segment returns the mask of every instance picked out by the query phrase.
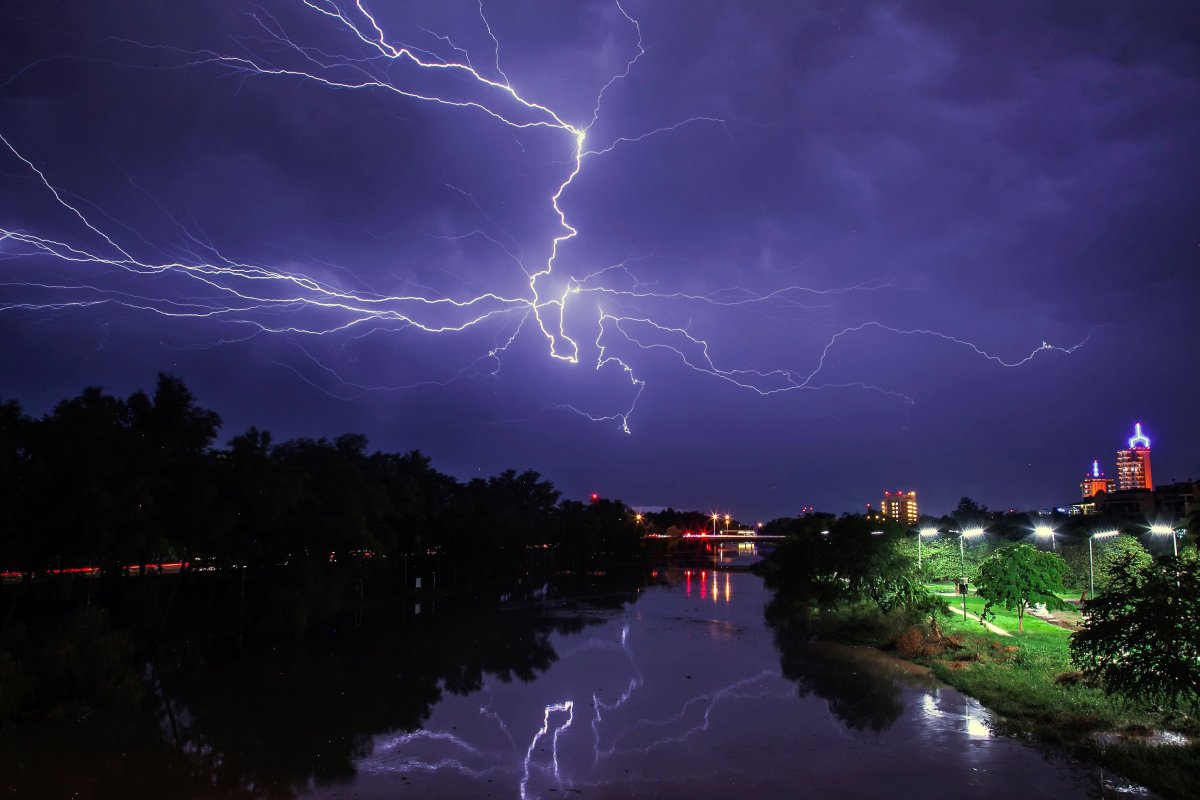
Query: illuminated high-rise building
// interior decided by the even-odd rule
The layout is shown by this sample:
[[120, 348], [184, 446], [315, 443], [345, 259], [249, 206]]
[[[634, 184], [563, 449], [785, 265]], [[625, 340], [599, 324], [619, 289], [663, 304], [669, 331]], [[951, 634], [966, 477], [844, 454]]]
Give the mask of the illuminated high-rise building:
[[1117, 470], [1118, 490], [1123, 491], [1138, 489], [1153, 489], [1153, 484], [1150, 459], [1150, 439], [1143, 434], [1140, 422], [1135, 424], [1135, 435], [1128, 440], [1128, 448], [1117, 451]]
[[916, 491], [905, 492], [901, 491], [893, 493], [885, 490], [881, 510], [885, 518], [897, 520], [908, 525], [915, 525], [919, 516]]
[[1082, 498], [1090, 498], [1101, 492], [1109, 493], [1113, 491], [1114, 485], [1114, 480], [1105, 477], [1099, 466], [1098, 461], [1094, 460], [1090, 474], [1087, 474], [1081, 484]]

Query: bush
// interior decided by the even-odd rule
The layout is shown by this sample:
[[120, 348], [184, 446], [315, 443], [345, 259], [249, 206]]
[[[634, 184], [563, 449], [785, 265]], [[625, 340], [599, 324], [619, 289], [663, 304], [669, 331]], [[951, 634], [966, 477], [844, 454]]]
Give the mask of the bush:
[[923, 655], [925, 649], [924, 644], [925, 637], [920, 629], [915, 626], [911, 626], [895, 639], [893, 645], [900, 656], [910, 659]]
[[1106, 691], [1132, 699], [1191, 708], [1200, 713], [1200, 566], [1194, 559], [1168, 558], [1141, 568], [1133, 555], [1114, 563], [1108, 592], [1084, 604], [1085, 618], [1081, 630], [1072, 635], [1070, 642], [1071, 659], [1089, 676], [1100, 680]]

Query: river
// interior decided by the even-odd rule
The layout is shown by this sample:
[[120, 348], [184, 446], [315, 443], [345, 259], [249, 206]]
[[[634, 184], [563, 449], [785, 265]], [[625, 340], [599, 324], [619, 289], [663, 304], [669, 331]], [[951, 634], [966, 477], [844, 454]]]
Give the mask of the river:
[[[1079, 798], [1100, 796], [1105, 779], [1095, 767], [1078, 765], [990, 731], [987, 713], [972, 699], [872, 652], [836, 647], [813, 647], [789, 656], [786, 671], [762, 611], [768, 596], [759, 577], [747, 572], [673, 571], [667, 580], [640, 590], [635, 601], [617, 609], [574, 607], [570, 613], [590, 622], [579, 631], [550, 633], [549, 643], [558, 658], [528, 681], [485, 676], [475, 692], [444, 695], [418, 730], [377, 734], [355, 762], [353, 779], [311, 789], [317, 798], [435, 797], [440, 798], [780, 798], [784, 797], [921, 798]], [[1139, 790], [1108, 784], [1105, 795]]]
[[97, 714], [71, 724], [53, 723], [0, 732], [0, 791], [4, 796], [96, 800], [103, 798], [389, 800], [393, 798], [491, 798], [518, 800], [561, 798], [969, 798], [1066, 798], [1147, 796], [1136, 786], [992, 731], [980, 705], [910, 665], [872, 650], [782, 638], [763, 618], [768, 592], [754, 573], [708, 567], [587, 576], [556, 592], [546, 587], [505, 595], [496, 608], [379, 609], [294, 643], [215, 640], [194, 646], [177, 645], [146, 670], [150, 695], [137, 714]]

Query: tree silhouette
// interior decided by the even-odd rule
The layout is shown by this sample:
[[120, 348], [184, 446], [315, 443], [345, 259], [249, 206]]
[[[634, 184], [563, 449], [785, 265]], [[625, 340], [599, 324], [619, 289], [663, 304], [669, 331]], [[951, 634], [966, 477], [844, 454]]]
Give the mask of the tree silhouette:
[[1112, 565], [1108, 591], [1085, 604], [1082, 628], [1070, 637], [1071, 659], [1086, 673], [1100, 680], [1106, 691], [1139, 700], [1187, 706], [1194, 712], [1200, 711], [1200, 564], [1193, 558], [1166, 557], [1153, 564], [1141, 566], [1128, 554]]

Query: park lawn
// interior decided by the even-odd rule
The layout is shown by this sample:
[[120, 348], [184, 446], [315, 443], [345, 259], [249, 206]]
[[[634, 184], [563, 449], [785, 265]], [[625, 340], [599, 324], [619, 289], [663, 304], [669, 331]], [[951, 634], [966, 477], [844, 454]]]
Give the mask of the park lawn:
[[[1068, 647], [1070, 631], [1026, 615], [1024, 633], [1018, 633], [1016, 613], [996, 606], [992, 623], [1012, 633], [1007, 637], [989, 632], [976, 621], [962, 619], [962, 597], [947, 598], [953, 613], [939, 622], [945, 635], [959, 644], [955, 647], [913, 659], [928, 665], [939, 678], [978, 700], [995, 713], [998, 728], [1005, 733], [1034, 738], [1098, 759], [1101, 763], [1169, 797], [1200, 798], [1200, 785], [1191, 776], [1200, 775], [1200, 743], [1184, 747], [1139, 744], [1139, 737], [1156, 730], [1176, 730], [1200, 742], [1200, 721], [1120, 701], [1084, 681], [1071, 665]], [[968, 595], [967, 610], [979, 616], [986, 600]], [[952, 590], [934, 585], [934, 591]]]

